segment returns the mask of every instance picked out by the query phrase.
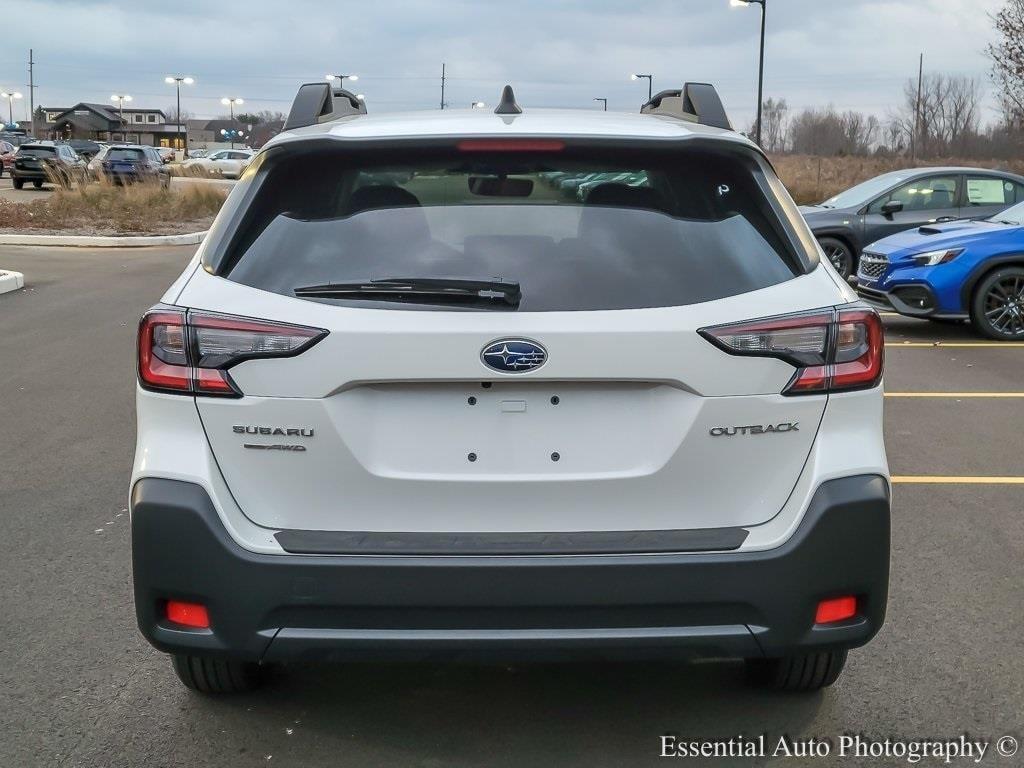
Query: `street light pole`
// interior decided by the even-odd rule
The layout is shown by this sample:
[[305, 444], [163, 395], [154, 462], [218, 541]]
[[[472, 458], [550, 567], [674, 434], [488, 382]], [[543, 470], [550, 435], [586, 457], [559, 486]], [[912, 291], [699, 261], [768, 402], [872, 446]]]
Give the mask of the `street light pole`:
[[[233, 127], [234, 121], [234, 104], [243, 105], [244, 103], [243, 99], [236, 97], [224, 97], [221, 101], [222, 104], [230, 106], [230, 121]], [[232, 127], [231, 140], [230, 146], [233, 150], [234, 147], [235, 130]]]
[[16, 99], [21, 99], [23, 95], [19, 92], [5, 92], [0, 93], [0, 98], [6, 98], [9, 103], [9, 122], [12, 126], [14, 124], [13, 115], [13, 101]]
[[132, 96], [125, 94], [115, 94], [111, 96], [111, 100], [119, 102], [119, 120], [121, 124], [122, 141], [126, 143], [126, 124], [123, 115], [123, 103], [132, 101]]
[[743, 7], [752, 4], [760, 5], [761, 11], [760, 45], [759, 60], [758, 93], [756, 128], [756, 143], [761, 146], [762, 129], [763, 85], [766, 18], [766, 0], [730, 0], [730, 4], [736, 7]]
[[607, 111], [607, 106], [608, 100], [609, 99], [605, 98], [596, 97], [592, 100], [602, 102], [603, 106], [603, 111]]
[[327, 74], [325, 77], [326, 80], [331, 81], [338, 80], [339, 84], [339, 88], [344, 89], [344, 80], [348, 79], [353, 82], [358, 80], [360, 76], [353, 74]]
[[631, 74], [631, 80], [635, 81], [641, 79], [646, 79], [648, 82], [648, 102], [650, 102], [652, 98], [653, 92], [653, 74]]
[[176, 85], [177, 103], [177, 110], [176, 119], [178, 131], [178, 144], [181, 145], [183, 152], [183, 159], [187, 158], [188, 150], [187, 129], [183, 136], [180, 100], [180, 87], [182, 83], [190, 85], [194, 83], [194, 78], [187, 76], [169, 76], [165, 78], [165, 83]]

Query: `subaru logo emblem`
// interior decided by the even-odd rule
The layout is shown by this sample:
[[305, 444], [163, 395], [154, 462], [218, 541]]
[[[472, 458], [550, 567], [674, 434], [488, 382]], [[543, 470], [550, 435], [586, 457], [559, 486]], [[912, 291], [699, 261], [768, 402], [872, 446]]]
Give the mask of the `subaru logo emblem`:
[[484, 364], [491, 369], [505, 373], [523, 373], [537, 369], [545, 363], [547, 358], [547, 353], [544, 347], [534, 342], [523, 339], [500, 339], [487, 345], [481, 352], [481, 359]]

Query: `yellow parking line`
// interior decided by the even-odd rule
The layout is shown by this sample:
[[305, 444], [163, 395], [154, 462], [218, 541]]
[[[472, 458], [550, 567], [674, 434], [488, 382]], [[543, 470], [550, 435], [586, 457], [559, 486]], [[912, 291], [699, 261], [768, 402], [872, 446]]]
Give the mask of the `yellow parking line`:
[[886, 392], [884, 397], [901, 398], [1024, 398], [1024, 392]]
[[1024, 477], [1020, 476], [892, 476], [891, 481], [895, 484], [1009, 484], [1013, 485], [1024, 484]]
[[990, 347], [1017, 348], [1024, 347], [1024, 342], [1000, 342], [996, 341], [986, 342], [886, 342], [886, 350], [905, 348], [956, 348]]

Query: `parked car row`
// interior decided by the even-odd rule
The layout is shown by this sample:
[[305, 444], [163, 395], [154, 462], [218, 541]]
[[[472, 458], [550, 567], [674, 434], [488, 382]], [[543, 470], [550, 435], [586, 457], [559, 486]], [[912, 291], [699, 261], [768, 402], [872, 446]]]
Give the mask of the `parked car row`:
[[5, 142], [0, 142], [0, 157], [3, 163], [3, 170], [10, 175], [15, 189], [22, 189], [28, 182], [38, 189], [48, 182], [68, 188], [72, 183], [102, 179], [119, 184], [141, 181], [157, 181], [167, 188], [170, 182], [170, 174], [162, 157], [155, 147], [132, 144], [102, 144], [87, 142], [96, 146], [96, 152], [90, 154], [92, 147], [82, 147], [84, 153], [77, 153], [72, 143], [48, 141], [27, 142], [16, 148]]
[[969, 321], [980, 334], [998, 340], [1024, 340], [1024, 176], [978, 168], [922, 168], [888, 173], [863, 182], [815, 206], [800, 209], [830, 262], [844, 278], [856, 277], [858, 295], [873, 306], [908, 316], [943, 322]]

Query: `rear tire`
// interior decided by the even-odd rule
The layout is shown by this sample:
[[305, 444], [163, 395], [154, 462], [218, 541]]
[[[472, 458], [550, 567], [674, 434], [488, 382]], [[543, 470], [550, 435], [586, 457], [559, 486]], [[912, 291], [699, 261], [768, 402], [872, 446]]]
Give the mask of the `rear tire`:
[[39, 189], [43, 188], [43, 181], [39, 180], [34, 180], [33, 183], [34, 188]]
[[838, 273], [845, 279], [849, 279], [854, 271], [854, 255], [851, 249], [841, 240], [829, 237], [821, 237], [818, 241], [825, 255], [835, 268]]
[[12, 178], [13, 189], [19, 190], [23, 189], [24, 185], [24, 179]]
[[240, 693], [255, 690], [262, 683], [259, 666], [254, 663], [228, 659], [210, 658], [179, 654], [172, 654], [172, 666], [180, 681], [188, 688], [204, 694], [223, 694]]
[[971, 322], [979, 333], [989, 338], [1002, 341], [1024, 340], [1024, 267], [1010, 266], [995, 270], [982, 278], [974, 289], [971, 304]]
[[792, 692], [813, 692], [832, 685], [836, 681], [843, 670], [847, 657], [847, 649], [794, 655], [771, 659], [747, 659], [748, 680], [754, 685], [779, 691]]

